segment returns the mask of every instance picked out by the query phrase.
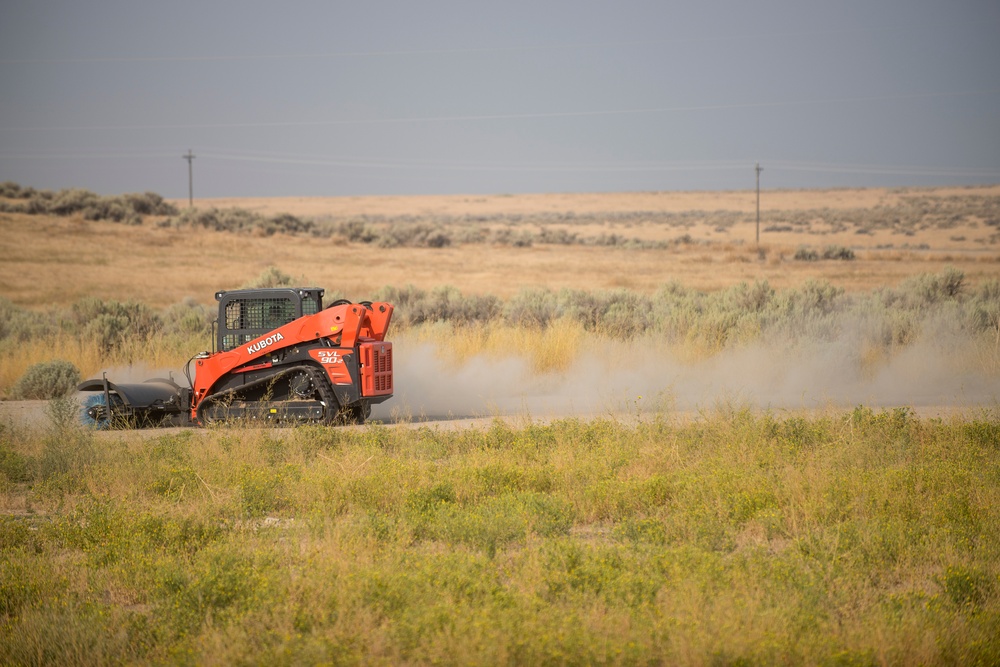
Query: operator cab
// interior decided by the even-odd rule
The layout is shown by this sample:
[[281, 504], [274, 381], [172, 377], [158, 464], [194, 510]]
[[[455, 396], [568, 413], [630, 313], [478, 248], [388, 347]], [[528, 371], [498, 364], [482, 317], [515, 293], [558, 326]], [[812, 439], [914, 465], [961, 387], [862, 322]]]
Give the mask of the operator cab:
[[262, 336], [303, 316], [318, 313], [322, 308], [323, 288], [275, 288], [220, 291], [215, 294], [219, 307], [217, 343], [219, 351], [228, 351]]

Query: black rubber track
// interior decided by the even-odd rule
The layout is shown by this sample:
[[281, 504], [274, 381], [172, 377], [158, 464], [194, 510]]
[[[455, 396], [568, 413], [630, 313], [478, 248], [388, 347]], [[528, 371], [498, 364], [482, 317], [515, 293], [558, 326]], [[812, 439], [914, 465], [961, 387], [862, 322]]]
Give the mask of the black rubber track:
[[[317, 395], [317, 399], [327, 406], [323, 419], [309, 420], [311, 423], [328, 424], [336, 423], [340, 415], [340, 407], [328, 378], [320, 369], [308, 364], [302, 364], [289, 367], [242, 387], [228, 390], [207, 396], [200, 403], [197, 410], [198, 421], [203, 424], [208, 424], [217, 420], [205, 416], [205, 409], [214, 404], [230, 401], [241, 401], [240, 392], [262, 385], [270, 383], [289, 375], [303, 371], [308, 374]], [[243, 401], [249, 404], [258, 404], [260, 408], [280, 406], [282, 401], [291, 400], [287, 394], [270, 401]]]

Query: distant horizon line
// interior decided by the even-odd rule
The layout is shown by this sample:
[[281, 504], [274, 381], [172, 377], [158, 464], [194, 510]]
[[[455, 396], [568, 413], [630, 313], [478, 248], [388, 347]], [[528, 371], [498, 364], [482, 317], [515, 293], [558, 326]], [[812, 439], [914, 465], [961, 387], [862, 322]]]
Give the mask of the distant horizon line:
[[[756, 192], [756, 187], [741, 188], [616, 189], [606, 190], [577, 190], [469, 192], [397, 193], [337, 194], [222, 194], [194, 196], [194, 202], [225, 199], [334, 199], [389, 198], [454, 197], [532, 197], [578, 195], [678, 194], [689, 193], [731, 193]], [[1000, 180], [992, 182], [920, 185], [915, 184], [899, 185], [853, 185], [760, 187], [760, 193], [797, 192], [862, 191], [876, 190], [895, 191], [909, 190], [974, 189], [986, 189], [1000, 187]], [[12, 184], [23, 190], [58, 193], [62, 191], [85, 190], [100, 196], [115, 196], [150, 193], [155, 194], [168, 201], [186, 202], [190, 198], [186, 195], [165, 195], [153, 189], [113, 192], [100, 192], [84, 186], [70, 186], [59, 188], [49, 188], [26, 185], [17, 181], [0, 177], [0, 184]]]
[[[755, 192], [756, 187], [711, 189], [707, 188], [665, 189], [605, 190], [558, 190], [539, 192], [481, 192], [384, 194], [359, 194], [315, 195], [292, 194], [286, 195], [229, 195], [195, 196], [193, 201], [220, 199], [281, 199], [285, 198], [310, 199], [382, 198], [455, 197], [498, 197], [576, 195], [648, 194]], [[876, 190], [894, 191], [899, 190], [979, 189], [1000, 187], [1000, 181], [990, 183], [920, 185], [826, 186], [800, 187], [761, 187], [759, 192], [780, 192]], [[189, 197], [183, 196], [171, 197], [163, 196], [167, 200], [187, 201]]]

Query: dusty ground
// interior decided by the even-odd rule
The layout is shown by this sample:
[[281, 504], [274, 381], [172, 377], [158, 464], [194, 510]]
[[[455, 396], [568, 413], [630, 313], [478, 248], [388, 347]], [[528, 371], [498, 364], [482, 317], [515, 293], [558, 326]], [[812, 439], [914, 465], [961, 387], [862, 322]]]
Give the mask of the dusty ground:
[[[132, 297], [161, 308], [187, 297], [209, 304], [216, 289], [238, 287], [272, 265], [301, 280], [356, 299], [368, 298], [378, 287], [412, 284], [426, 289], [451, 284], [466, 292], [509, 296], [526, 287], [597, 289], [627, 288], [650, 293], [673, 279], [697, 289], [720, 289], [740, 281], [767, 280], [776, 288], [790, 287], [815, 277], [852, 291], [895, 285], [913, 275], [954, 266], [964, 271], [970, 283], [1000, 276], [1000, 250], [996, 227], [975, 216], [959, 216], [945, 225], [928, 227], [904, 221], [895, 227], [864, 230], [849, 222], [836, 226], [808, 220], [817, 211], [879, 212], [898, 205], [906, 197], [920, 196], [932, 206], [971, 197], [1000, 197], [1000, 186], [972, 188], [765, 191], [761, 193], [761, 248], [755, 245], [755, 192], [702, 192], [400, 197], [297, 198], [195, 200], [198, 208], [237, 206], [268, 214], [286, 212], [305, 217], [346, 219], [358, 215], [393, 218], [407, 216], [452, 220], [471, 215], [468, 225], [478, 224], [475, 217], [524, 216], [533, 232], [543, 223], [569, 228], [585, 237], [602, 233], [649, 240], [691, 239], [664, 250], [634, 250], [602, 246], [536, 244], [525, 248], [483, 244], [455, 245], [438, 249], [405, 247], [388, 249], [331, 238], [238, 235], [202, 230], [161, 228], [150, 222], [138, 227], [69, 218], [0, 214], [0, 295], [25, 306], [68, 305], [85, 296], [124, 300]], [[823, 248], [830, 245], [854, 249], [856, 261], [797, 262], [793, 256], [799, 247]], [[740, 223], [718, 226], [719, 212], [740, 213]], [[669, 224], [656, 221], [656, 213], [687, 214]], [[772, 222], [779, 215], [796, 221], [794, 228]]]
[[[46, 412], [47, 401], [0, 401], [0, 423], [9, 423], [18, 428], [45, 428], [50, 422]], [[409, 417], [396, 423], [406, 424], [416, 428], [427, 427], [454, 430], [470, 428], [488, 429], [497, 416], [463, 415], [459, 416]], [[979, 415], [984, 411], [984, 406], [907, 405], [917, 417], [948, 419]], [[528, 423], [543, 424], [562, 418], [610, 418], [629, 423], [653, 416], [649, 415], [623, 414], [613, 415], [602, 414], [566, 414], [544, 417], [513, 414], [503, 415], [503, 419], [515, 425]], [[780, 408], [756, 409], [760, 413], [771, 412], [781, 417], [800, 416], [816, 418], [826, 415], [840, 415], [850, 412], [850, 406], [831, 407], [812, 409], [799, 408], [792, 410]], [[99, 434], [106, 439], [118, 439], [123, 433], [146, 437], [156, 437], [181, 431], [187, 428], [171, 427], [126, 431], [107, 431]], [[688, 409], [671, 412], [666, 416], [671, 422], [680, 424], [696, 422], [712, 415], [710, 411]], [[276, 433], [289, 433], [291, 428], [275, 428]], [[338, 426], [337, 428], [361, 429], [365, 426]], [[385, 417], [383, 423], [394, 423], [391, 418]], [[891, 409], [896, 406], [887, 406], [876, 409]]]

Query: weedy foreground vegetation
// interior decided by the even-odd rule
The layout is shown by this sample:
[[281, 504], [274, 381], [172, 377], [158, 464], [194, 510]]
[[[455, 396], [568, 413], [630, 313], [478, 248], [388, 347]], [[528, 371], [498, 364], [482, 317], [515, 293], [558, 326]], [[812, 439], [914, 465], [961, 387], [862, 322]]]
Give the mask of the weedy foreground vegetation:
[[543, 424], [500, 421], [463, 431], [373, 424], [363, 428], [221, 429], [140, 434], [81, 431], [69, 401], [53, 401], [47, 426], [0, 428], [0, 664], [819, 664], [842, 665], [915, 664], [996, 665], [1000, 660], [1000, 418], [986, 411], [948, 420], [918, 418], [905, 408], [877, 413], [865, 408], [808, 418], [724, 408], [683, 423], [661, 413]]

